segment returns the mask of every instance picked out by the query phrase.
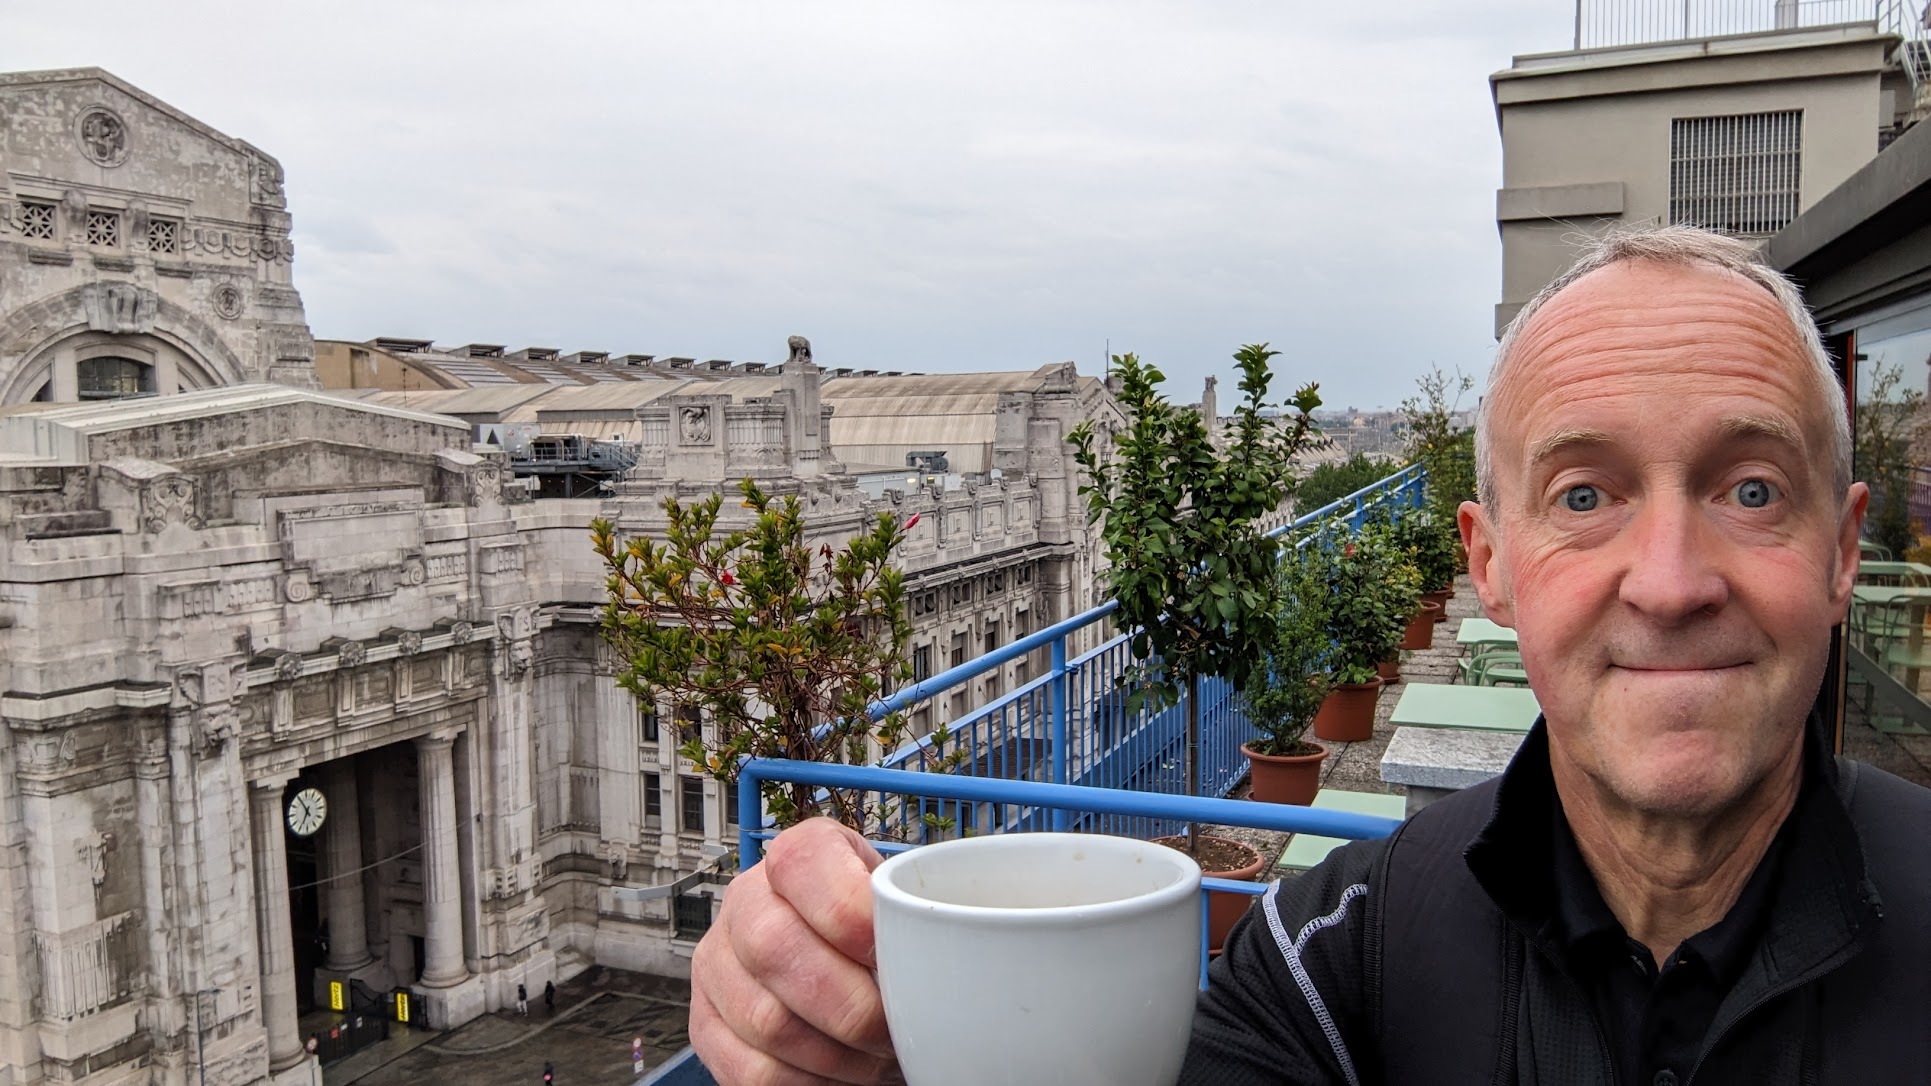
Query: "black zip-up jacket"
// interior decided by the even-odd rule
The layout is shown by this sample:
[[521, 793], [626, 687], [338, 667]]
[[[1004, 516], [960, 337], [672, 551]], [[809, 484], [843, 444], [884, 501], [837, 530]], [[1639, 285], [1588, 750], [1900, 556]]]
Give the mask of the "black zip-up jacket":
[[[1539, 722], [1504, 775], [1421, 810], [1387, 840], [1348, 844], [1311, 872], [1273, 887], [1234, 930], [1201, 998], [1182, 1086], [1497, 1084], [1615, 1086], [1610, 1041], [1583, 987], [1562, 969], [1547, 843], [1554, 795], [1544, 728]], [[1759, 943], [1719, 1009], [1687, 1084], [1931, 1084], [1931, 792], [1873, 768], [1833, 758], [1813, 739], [1804, 769], [1823, 784], [1789, 839]]]

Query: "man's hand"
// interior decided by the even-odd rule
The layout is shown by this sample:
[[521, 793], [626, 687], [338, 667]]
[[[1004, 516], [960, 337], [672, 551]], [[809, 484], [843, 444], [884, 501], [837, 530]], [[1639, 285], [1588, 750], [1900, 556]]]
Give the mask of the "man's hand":
[[732, 881], [718, 919], [693, 955], [690, 1039], [705, 1065], [723, 1086], [814, 1086], [821, 1083], [867, 1084], [900, 1082], [875, 976], [870, 872], [884, 859], [858, 834], [829, 818], [817, 818], [792, 827], [768, 844], [764, 861]]

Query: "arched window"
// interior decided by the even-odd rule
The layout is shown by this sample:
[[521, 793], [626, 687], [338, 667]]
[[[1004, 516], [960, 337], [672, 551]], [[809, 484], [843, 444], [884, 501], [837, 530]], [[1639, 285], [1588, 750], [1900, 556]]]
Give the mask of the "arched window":
[[84, 401], [123, 398], [155, 394], [154, 367], [126, 358], [107, 356], [81, 360], [75, 365], [79, 398]]

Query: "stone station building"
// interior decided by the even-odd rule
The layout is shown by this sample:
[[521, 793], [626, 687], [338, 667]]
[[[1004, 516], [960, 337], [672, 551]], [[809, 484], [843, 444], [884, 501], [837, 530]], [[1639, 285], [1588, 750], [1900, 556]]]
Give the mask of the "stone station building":
[[[604, 585], [587, 524], [604, 515], [630, 533], [656, 530], [663, 496], [703, 497], [748, 474], [803, 501], [819, 537], [836, 541], [881, 511], [921, 519], [905, 549], [915, 669], [927, 676], [1093, 605], [1100, 590], [1065, 434], [1081, 419], [1121, 420], [1103, 384], [1064, 365], [1004, 374], [863, 376], [818, 368], [804, 343], [763, 372], [692, 371], [593, 353], [480, 359], [387, 341], [315, 347], [293, 284], [289, 219], [276, 162], [96, 69], [0, 75], [0, 940], [0, 1085], [312, 1083], [317, 1073], [298, 1021], [340, 982], [352, 1008], [392, 1015], [401, 989], [417, 1022], [451, 1027], [594, 963], [677, 976], [712, 911], [711, 871], [735, 839], [733, 797], [675, 756], [680, 730], [706, 725], [673, 705], [640, 707], [618, 687], [595, 625]], [[477, 428], [509, 422], [631, 437], [642, 453], [634, 469], [597, 497], [535, 500]], [[914, 719], [927, 729], [1037, 677], [1044, 660], [1018, 662]], [[904, 453], [946, 448], [954, 469], [862, 489], [859, 477], [905, 476]], [[617, 890], [674, 883], [681, 893], [635, 902]], [[360, 379], [387, 368], [436, 380], [435, 386]]]

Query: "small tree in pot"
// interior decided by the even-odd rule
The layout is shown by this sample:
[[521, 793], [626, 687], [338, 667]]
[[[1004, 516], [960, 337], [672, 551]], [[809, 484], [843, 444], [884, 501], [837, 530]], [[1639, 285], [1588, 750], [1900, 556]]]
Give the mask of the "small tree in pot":
[[[667, 497], [665, 542], [639, 536], [620, 540], [615, 525], [603, 518], [592, 523], [592, 542], [608, 573], [601, 632], [623, 662], [616, 681], [648, 706], [662, 699], [699, 710], [712, 726], [687, 736], [679, 753], [698, 771], [726, 782], [735, 781], [740, 759], [747, 756], [865, 764], [909, 738], [902, 713], [871, 719], [869, 705], [911, 676], [903, 649], [909, 629], [903, 610], [902, 576], [889, 560], [910, 526], [885, 513], [841, 546], [810, 545], [797, 498], [772, 499], [747, 478], [739, 485], [748, 526], [719, 533], [721, 494], [688, 505]], [[762, 798], [780, 826], [825, 813], [862, 832], [877, 831], [884, 813], [861, 792], [766, 782]], [[956, 767], [965, 752], [944, 750], [951, 739], [942, 726], [933, 736], [939, 768]]]
[[1310, 544], [1310, 548], [1322, 547], [1317, 566], [1327, 587], [1329, 633], [1335, 647], [1331, 672], [1333, 686], [1313, 726], [1317, 737], [1332, 741], [1359, 741], [1372, 736], [1374, 704], [1381, 682], [1376, 669], [1379, 662], [1398, 655], [1400, 643], [1419, 600], [1419, 574], [1384, 524], [1369, 522], [1351, 537], [1339, 523], [1329, 530], [1326, 539]]
[[[1136, 662], [1128, 708], [1170, 705], [1184, 694], [1187, 713], [1183, 774], [1188, 794], [1198, 791], [1199, 679], [1218, 675], [1240, 688], [1264, 657], [1274, 641], [1277, 543], [1258, 532], [1257, 521], [1279, 509], [1291, 490], [1291, 460], [1315, 435], [1310, 412], [1321, 404], [1314, 384], [1299, 389], [1285, 418], [1267, 418], [1270, 360], [1279, 354], [1260, 343], [1236, 351], [1242, 397], [1225, 448], [1217, 447], [1199, 413], [1171, 405], [1157, 389], [1165, 375], [1131, 354], [1114, 357], [1128, 423], [1117, 439], [1112, 463], [1101, 462], [1091, 421], [1081, 423], [1069, 437], [1087, 478], [1082, 487], [1091, 520], [1098, 523], [1110, 567], [1107, 576], [1122, 628], [1133, 630], [1129, 646]], [[1199, 835], [1190, 828], [1189, 847], [1197, 853]]]
[[1289, 550], [1279, 568], [1279, 609], [1274, 639], [1263, 668], [1256, 670], [1240, 692], [1249, 720], [1260, 734], [1242, 748], [1251, 763], [1251, 798], [1267, 802], [1310, 804], [1318, 791], [1320, 767], [1327, 754], [1324, 748], [1303, 738], [1329, 692], [1328, 668], [1335, 649], [1329, 635], [1325, 578], [1319, 576], [1318, 557]]

